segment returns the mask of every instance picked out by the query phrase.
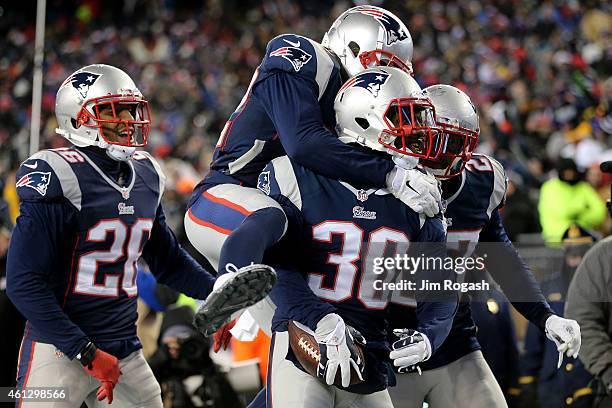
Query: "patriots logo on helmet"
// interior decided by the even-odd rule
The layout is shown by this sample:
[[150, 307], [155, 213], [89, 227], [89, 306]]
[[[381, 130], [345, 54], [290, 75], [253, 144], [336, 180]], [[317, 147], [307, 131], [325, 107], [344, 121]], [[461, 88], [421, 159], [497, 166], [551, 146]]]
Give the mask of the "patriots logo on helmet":
[[358, 7], [353, 12], [366, 14], [372, 16], [380, 23], [387, 33], [387, 45], [391, 45], [397, 42], [408, 38], [407, 34], [401, 26], [399, 21], [394, 17], [384, 12], [384, 10], [370, 7]]
[[90, 88], [97, 80], [100, 76], [102, 75], [83, 71], [85, 72], [79, 72], [73, 75], [66, 80], [64, 84], [70, 83], [79, 93], [85, 99]]
[[47, 195], [46, 194], [48, 185], [49, 185], [51, 176], [51, 172], [32, 172], [25, 175], [18, 180], [16, 184], [16, 188], [23, 187], [28, 187], [33, 189], [43, 196]]
[[[271, 52], [269, 56], [281, 57], [289, 61], [292, 65], [296, 72], [300, 70], [303, 66], [309, 62], [312, 56], [303, 50], [299, 48], [295, 47], [281, 47]], [[299, 45], [299, 41], [297, 44]]]
[[361, 87], [366, 89], [376, 97], [381, 89], [381, 86], [385, 84], [388, 79], [390, 75], [383, 71], [371, 71], [367, 72], [364, 72], [355, 76], [345, 83], [339, 91], [339, 93], [351, 87]]

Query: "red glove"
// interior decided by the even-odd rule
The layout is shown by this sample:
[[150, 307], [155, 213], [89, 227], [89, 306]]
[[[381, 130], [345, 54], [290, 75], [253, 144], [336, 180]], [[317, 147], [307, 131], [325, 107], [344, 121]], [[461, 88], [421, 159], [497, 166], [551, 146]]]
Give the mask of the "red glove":
[[221, 327], [218, 331], [214, 333], [213, 338], [213, 350], [216, 354], [222, 347], [225, 350], [229, 344], [232, 336], [230, 331], [234, 326], [236, 324], [236, 320], [234, 320], [229, 323]]
[[117, 358], [97, 348], [93, 360], [87, 365], [83, 367], [91, 376], [99, 380], [101, 384], [97, 392], [97, 397], [98, 401], [101, 401], [108, 397], [108, 404], [111, 404], [113, 400], [113, 390], [117, 383], [121, 374], [119, 363]]

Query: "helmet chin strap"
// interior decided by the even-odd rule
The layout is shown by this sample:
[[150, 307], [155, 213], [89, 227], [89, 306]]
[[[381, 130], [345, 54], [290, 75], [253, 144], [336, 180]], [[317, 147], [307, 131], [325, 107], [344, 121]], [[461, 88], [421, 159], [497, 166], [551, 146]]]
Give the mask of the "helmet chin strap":
[[130, 160], [133, 156], [137, 148], [104, 143], [108, 146], [105, 149], [108, 156], [113, 159], [119, 161], [126, 161]]

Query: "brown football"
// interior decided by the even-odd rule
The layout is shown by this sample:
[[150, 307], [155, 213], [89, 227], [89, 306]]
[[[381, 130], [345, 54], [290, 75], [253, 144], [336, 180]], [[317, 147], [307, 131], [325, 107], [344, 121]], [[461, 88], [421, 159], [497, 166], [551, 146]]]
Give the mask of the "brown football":
[[[314, 333], [306, 326], [291, 320], [288, 323], [288, 330], [290, 346], [297, 359], [305, 370], [310, 374], [316, 378], [317, 368], [320, 358], [320, 351], [319, 346], [314, 337]], [[350, 384], [354, 385], [362, 382], [353, 367], [351, 365], [351, 377]], [[334, 383], [337, 387], [341, 387], [341, 379], [340, 370], [338, 369]], [[364, 356], [362, 348], [359, 344], [354, 344], [360, 357], [364, 362]]]

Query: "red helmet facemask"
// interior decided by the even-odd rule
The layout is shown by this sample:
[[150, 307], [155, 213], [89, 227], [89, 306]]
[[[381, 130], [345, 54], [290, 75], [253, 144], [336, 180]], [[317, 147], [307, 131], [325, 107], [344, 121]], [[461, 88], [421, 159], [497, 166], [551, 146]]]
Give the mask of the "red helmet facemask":
[[[116, 94], [93, 98], [86, 101], [77, 116], [77, 123], [86, 127], [97, 128], [100, 136], [109, 144], [131, 147], [141, 147], [146, 145], [151, 126], [151, 115], [148, 102], [140, 96]], [[113, 124], [117, 126], [107, 126]]]
[[440, 174], [435, 174], [437, 178], [445, 179], [454, 177], [461, 174], [466, 164], [471, 158], [473, 152], [476, 148], [478, 143], [478, 132], [459, 126], [438, 121], [438, 126], [442, 129], [443, 133], [441, 140], [441, 147], [439, 156], [433, 160], [425, 160], [421, 162], [424, 166], [434, 170], [445, 170]]
[[442, 133], [441, 129], [437, 127], [435, 119], [435, 109], [429, 100], [417, 98], [401, 98], [392, 100], [385, 111], [384, 120], [388, 128], [381, 132], [378, 142], [387, 148], [398, 153], [423, 159], [436, 160], [441, 152], [440, 138]]
[[412, 75], [412, 67], [394, 54], [380, 49], [375, 49], [377, 50], [365, 51], [359, 54], [359, 58], [362, 65], [365, 69], [380, 66], [386, 66], [398, 68]]

